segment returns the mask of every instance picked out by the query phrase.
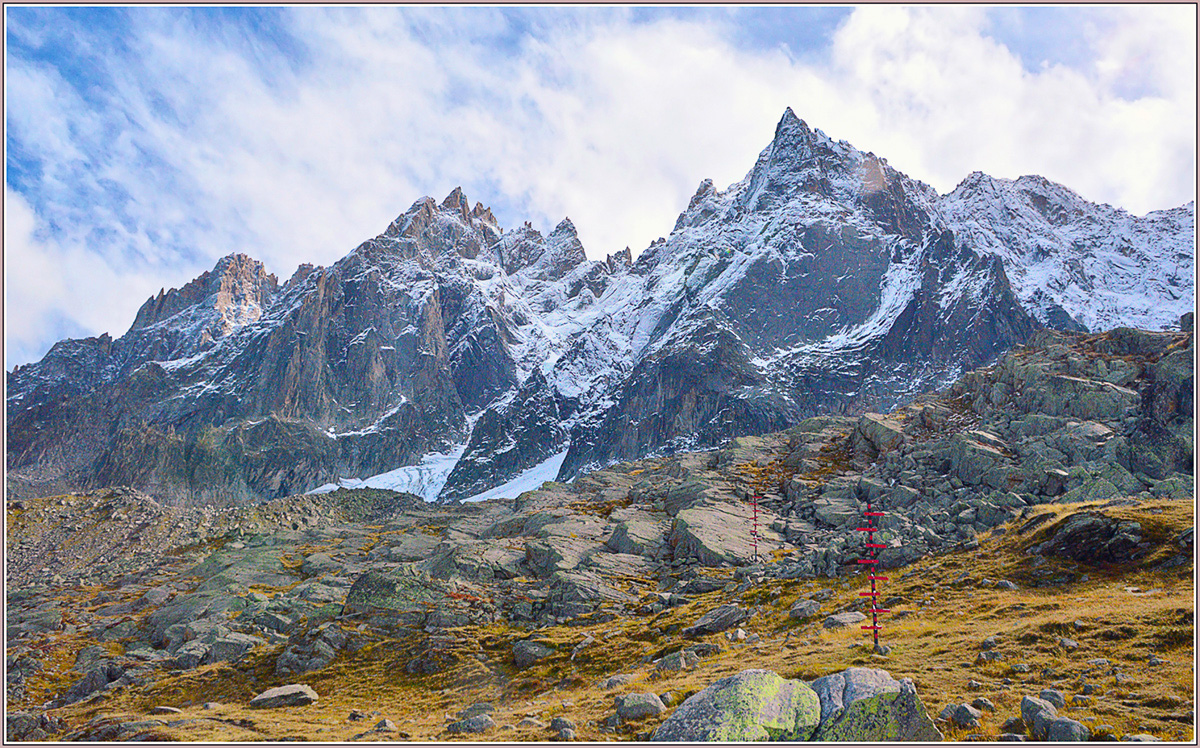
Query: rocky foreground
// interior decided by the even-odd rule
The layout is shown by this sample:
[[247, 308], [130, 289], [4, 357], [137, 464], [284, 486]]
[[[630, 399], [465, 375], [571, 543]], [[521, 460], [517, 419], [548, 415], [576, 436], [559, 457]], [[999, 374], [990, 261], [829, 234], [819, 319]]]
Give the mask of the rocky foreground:
[[[404, 494], [370, 490], [292, 497], [239, 508], [180, 509], [122, 487], [46, 498], [10, 499], [7, 506], [7, 715], [10, 740], [322, 740], [812, 739], [849, 740], [1194, 738], [1193, 335], [1185, 332], [1152, 333], [1126, 329], [1095, 335], [1044, 332], [994, 365], [887, 415], [812, 418], [785, 432], [735, 440], [722, 450], [625, 463], [510, 499], [440, 507]], [[868, 502], [887, 513], [882, 520], [886, 652], [863, 646], [862, 512]], [[758, 716], [741, 723], [723, 716], [729, 709]]]

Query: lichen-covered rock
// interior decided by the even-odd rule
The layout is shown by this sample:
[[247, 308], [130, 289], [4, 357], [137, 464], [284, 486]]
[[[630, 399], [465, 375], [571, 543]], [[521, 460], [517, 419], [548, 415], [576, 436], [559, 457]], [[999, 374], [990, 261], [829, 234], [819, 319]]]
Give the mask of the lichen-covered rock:
[[1005, 445], [993, 435], [982, 431], [971, 431], [954, 435], [950, 442], [950, 471], [966, 485], [985, 485], [995, 489], [1007, 489], [1009, 485], [1008, 479], [1012, 471], [1011, 461], [1005, 453]]
[[1059, 717], [1048, 722], [1046, 740], [1053, 742], [1088, 742], [1091, 738], [1091, 730], [1084, 724], [1066, 717]]
[[939, 741], [943, 739], [916, 693], [915, 686], [909, 678], [897, 682], [886, 671], [861, 668], [850, 668], [845, 671], [822, 677], [810, 685], [820, 699], [821, 715], [819, 726], [812, 738], [816, 740], [847, 742], [874, 741]]
[[63, 703], [69, 704], [81, 701], [96, 692], [107, 688], [109, 684], [120, 679], [125, 672], [124, 666], [119, 663], [111, 661], [105, 661], [98, 664], [88, 671], [86, 675], [71, 686], [62, 697]]
[[276, 675], [294, 675], [324, 668], [336, 658], [339, 652], [347, 648], [350, 641], [349, 634], [335, 625], [326, 623], [312, 630], [298, 632], [289, 638], [284, 650], [276, 660], [275, 671]]
[[661, 547], [665, 540], [667, 524], [651, 514], [631, 507], [614, 510], [609, 519], [618, 523], [606, 543], [609, 549], [617, 553], [651, 556]]
[[686, 700], [652, 735], [651, 740], [671, 742], [731, 742], [772, 740], [801, 741], [809, 739], [820, 720], [821, 706], [815, 692], [801, 681], [786, 680], [772, 672], [764, 670], [747, 670], [735, 675], [719, 680]]
[[208, 650], [204, 657], [203, 664], [209, 664], [215, 662], [232, 662], [238, 660], [253, 648], [264, 643], [261, 638], [237, 632], [233, 632], [225, 636], [218, 638], [210, 644]]
[[656, 665], [657, 671], [666, 673], [684, 671], [693, 669], [698, 663], [700, 658], [693, 652], [688, 650], [682, 650], [667, 655], [660, 659]]

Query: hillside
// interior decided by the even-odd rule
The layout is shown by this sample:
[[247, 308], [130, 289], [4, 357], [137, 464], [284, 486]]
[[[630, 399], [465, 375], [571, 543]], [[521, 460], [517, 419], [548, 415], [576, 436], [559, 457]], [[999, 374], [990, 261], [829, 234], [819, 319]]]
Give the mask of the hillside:
[[[192, 740], [247, 741], [646, 739], [690, 696], [721, 678], [755, 667], [809, 682], [856, 665], [914, 680], [919, 698], [946, 738], [991, 738], [1038, 728], [1005, 721], [1020, 715], [1025, 695], [1065, 700], [1057, 711], [1097, 737], [1147, 734], [1163, 739], [1194, 740], [1193, 336], [1187, 319], [1182, 332], [1041, 333], [997, 362], [888, 414], [808, 418], [788, 430], [734, 440], [725, 449], [626, 462], [512, 497], [444, 507], [393, 491], [346, 489], [228, 508], [171, 507], [132, 489], [116, 488], [7, 502], [8, 726], [10, 739]], [[839, 615], [863, 610], [861, 514], [868, 500], [882, 511], [886, 655], [872, 652], [862, 631]], [[251, 697], [286, 683], [310, 686], [316, 703], [265, 710], [249, 708]], [[974, 700], [980, 712], [975, 727], [946, 709]], [[759, 496], [759, 559], [751, 541], [752, 496]]]

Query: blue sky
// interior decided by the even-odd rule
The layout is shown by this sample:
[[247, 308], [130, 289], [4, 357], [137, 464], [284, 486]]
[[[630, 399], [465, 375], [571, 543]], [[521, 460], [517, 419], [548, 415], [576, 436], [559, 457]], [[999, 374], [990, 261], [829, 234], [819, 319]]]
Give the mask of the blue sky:
[[179, 287], [232, 251], [246, 252], [285, 280], [300, 262], [331, 263], [380, 230], [423, 194], [441, 198], [458, 185], [510, 227], [528, 219], [545, 231], [570, 215], [593, 258], [630, 246], [635, 254], [669, 229], [702, 178], [723, 187], [745, 176], [786, 106], [830, 135], [886, 157], [892, 165], [946, 193], [973, 169], [1008, 178], [1034, 172], [1135, 213], [1177, 206], [1195, 197], [1195, 7], [1138, 5], [1083, 8], [950, 6], [605, 8], [6, 7], [5, 368], [39, 358], [57, 338], [125, 332], [140, 304], [161, 287]]

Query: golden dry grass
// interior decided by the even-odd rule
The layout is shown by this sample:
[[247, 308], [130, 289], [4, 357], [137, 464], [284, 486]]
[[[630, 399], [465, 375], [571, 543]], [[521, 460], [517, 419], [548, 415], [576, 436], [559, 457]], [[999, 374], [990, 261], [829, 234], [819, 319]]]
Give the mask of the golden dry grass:
[[[454, 631], [462, 640], [451, 648], [457, 662], [445, 672], [430, 676], [409, 675], [404, 667], [418, 652], [418, 638], [377, 641], [319, 671], [292, 677], [275, 676], [272, 666], [279, 649], [262, 647], [237, 665], [221, 664], [164, 675], [148, 687], [105, 692], [98, 700], [53, 710], [75, 728], [101, 714], [125, 721], [150, 718], [149, 710], [158, 704], [180, 707], [184, 715], [161, 718], [182, 724], [156, 729], [155, 738], [194, 741], [278, 741], [286, 737], [325, 742], [348, 741], [384, 717], [394, 720], [403, 735], [376, 733], [363, 739], [477, 740], [482, 736], [451, 736], [444, 729], [455, 712], [480, 700], [495, 703], [498, 728], [482, 737], [487, 740], [534, 741], [554, 739], [547, 729], [513, 727], [528, 715], [547, 723], [561, 713], [574, 721], [583, 740], [632, 740], [657, 726], [662, 717], [625, 725], [615, 734], [601, 733], [597, 724], [614, 711], [613, 697], [626, 692], [674, 693], [678, 702], [722, 677], [750, 668], [767, 668], [787, 677], [810, 679], [851, 666], [877, 667], [913, 680], [930, 712], [983, 695], [996, 704], [997, 712], [984, 714], [983, 727], [969, 731], [947, 730], [947, 738], [962, 739], [969, 733], [995, 739], [1004, 720], [1019, 713], [1020, 698], [1048, 687], [1064, 691], [1069, 702], [1084, 681], [1098, 687], [1092, 704], [1059, 710], [1092, 726], [1110, 724], [1115, 735], [1141, 732], [1172, 740], [1194, 740], [1194, 589], [1191, 564], [1165, 572], [1151, 569], [1172, 552], [1165, 545], [1134, 569], [1085, 567], [1049, 558], [1041, 569], [1076, 580], [1039, 589], [1027, 547], [1043, 540], [1061, 518], [1087, 507], [1048, 505], [1037, 509], [1051, 517], [1036, 529], [1019, 534], [1023, 520], [983, 537], [979, 549], [924, 559], [909, 567], [890, 571], [881, 589], [893, 613], [884, 617], [883, 641], [893, 649], [887, 658], [870, 653], [866, 631], [823, 629], [821, 618], [800, 622], [788, 618], [788, 608], [805, 593], [828, 588], [834, 595], [822, 605], [822, 614], [861, 605], [862, 578], [768, 581], [738, 595], [720, 591], [692, 597], [691, 603], [647, 617], [620, 618], [609, 622], [544, 628], [537, 634], [558, 653], [521, 672], [512, 664], [511, 645], [530, 632], [500, 624]], [[731, 600], [759, 611], [743, 628], [763, 638], [754, 644], [732, 644], [719, 634], [704, 638], [723, 648], [692, 671], [660, 675], [649, 661], [692, 644], [678, 633], [711, 607]], [[1192, 505], [1164, 500], [1105, 512], [1140, 522], [1148, 537], [1165, 542], [1195, 521]], [[87, 639], [61, 636], [50, 642], [46, 674], [31, 677], [28, 705], [62, 691], [78, 674], [64, 675]], [[321, 697], [313, 706], [251, 711], [245, 705], [256, 693], [287, 682], [307, 682]], [[995, 634], [1003, 661], [976, 665], [980, 641]], [[614, 691], [602, 691], [596, 683], [619, 671], [634, 674], [634, 681]], [[1087, 662], [1107, 658], [1128, 680], [1122, 683]], [[1016, 581], [1017, 592], [979, 585], [984, 579]], [[590, 634], [596, 640], [570, 660], [572, 648]], [[1078, 651], [1066, 652], [1057, 643], [1063, 636], [1079, 643]], [[356, 708], [371, 716], [355, 723], [347, 718]], [[1152, 650], [1166, 661], [1155, 668], [1147, 663]], [[1013, 672], [1016, 664], [1028, 665], [1029, 673]]]

